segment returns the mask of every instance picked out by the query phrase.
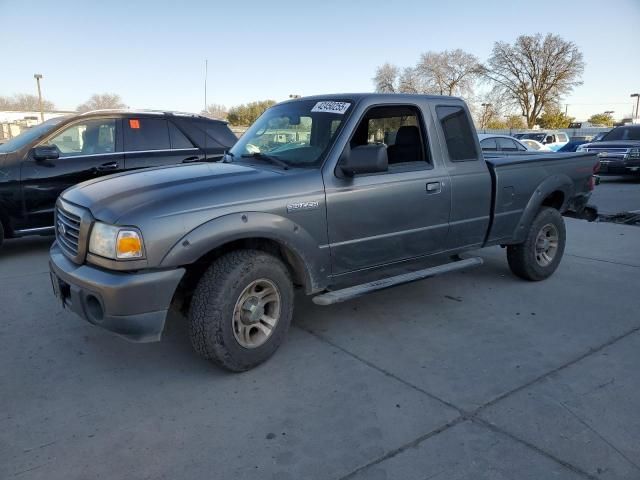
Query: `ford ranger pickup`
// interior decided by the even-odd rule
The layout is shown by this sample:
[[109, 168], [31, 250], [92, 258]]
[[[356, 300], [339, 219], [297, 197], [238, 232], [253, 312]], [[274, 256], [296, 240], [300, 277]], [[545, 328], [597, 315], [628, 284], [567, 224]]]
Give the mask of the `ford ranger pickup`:
[[198, 354], [232, 371], [248, 370], [269, 358], [283, 341], [294, 313], [294, 290], [301, 289], [319, 305], [328, 305], [385, 288], [481, 264], [481, 258], [461, 254], [497, 244], [506, 247], [508, 265], [516, 276], [533, 282], [545, 279], [557, 269], [563, 255], [566, 239], [563, 216], [593, 219], [594, 209], [588, 205], [599, 161], [594, 153], [551, 153], [484, 158], [467, 107], [461, 99], [441, 96], [379, 94], [339, 94], [295, 99], [270, 107], [218, 162], [159, 167], [97, 178], [68, 189], [58, 198], [55, 216], [56, 240], [50, 251], [50, 269], [54, 292], [62, 304], [89, 322], [133, 341], [159, 341], [170, 306], [182, 306], [186, 313], [192, 345]]

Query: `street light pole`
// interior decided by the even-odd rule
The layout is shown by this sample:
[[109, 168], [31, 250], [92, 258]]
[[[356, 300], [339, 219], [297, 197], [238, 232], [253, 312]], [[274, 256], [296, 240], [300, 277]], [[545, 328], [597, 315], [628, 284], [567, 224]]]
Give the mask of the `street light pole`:
[[[614, 112], [614, 111], [609, 110], [604, 112], [604, 114], [607, 116], [612, 117], [612, 115]], [[615, 123], [613, 122], [613, 118], [611, 118], [611, 124]]]
[[484, 131], [485, 128], [486, 116], [488, 108], [493, 105], [490, 103], [482, 103], [481, 106], [484, 107], [483, 113], [482, 116], [481, 127]]
[[40, 112], [41, 122], [44, 122], [44, 117], [43, 106], [41, 90], [40, 81], [43, 77], [42, 74], [34, 74], [34, 78], [36, 79], [37, 85], [38, 94], [39, 102], [39, 106]]
[[636, 99], [636, 104], [635, 115], [633, 115], [633, 118], [637, 118], [639, 117], [638, 108], [640, 104], [640, 95], [639, 93], [635, 93], [630, 95], [631, 98], [635, 97]]

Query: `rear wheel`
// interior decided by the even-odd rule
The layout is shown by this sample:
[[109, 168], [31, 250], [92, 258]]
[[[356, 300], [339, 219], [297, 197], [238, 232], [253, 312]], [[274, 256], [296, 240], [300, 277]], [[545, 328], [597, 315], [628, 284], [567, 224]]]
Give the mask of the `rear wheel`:
[[557, 268], [563, 255], [566, 241], [566, 233], [564, 221], [559, 211], [553, 208], [545, 207], [540, 210], [533, 221], [523, 243], [516, 245], [508, 245], [507, 250], [507, 258], [511, 271], [520, 278], [533, 281], [538, 281], [549, 277]]
[[222, 256], [212, 264], [199, 281], [192, 300], [189, 317], [191, 342], [195, 350], [202, 356], [231, 371], [244, 371], [258, 365], [270, 357], [284, 340], [292, 318], [294, 293], [292, 281], [287, 267], [277, 258], [262, 251], [250, 250], [239, 250]]

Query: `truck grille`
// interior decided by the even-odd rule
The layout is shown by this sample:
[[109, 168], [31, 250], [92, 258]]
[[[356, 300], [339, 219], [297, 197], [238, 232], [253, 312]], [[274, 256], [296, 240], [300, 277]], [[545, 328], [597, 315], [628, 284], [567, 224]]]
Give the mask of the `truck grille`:
[[598, 154], [600, 158], [604, 158], [608, 157], [615, 158], [624, 158], [629, 152], [630, 148], [622, 148], [590, 147], [585, 150], [590, 153], [594, 153]]
[[86, 254], [87, 234], [92, 220], [88, 211], [59, 199], [56, 205], [55, 216], [55, 229], [56, 239], [58, 244], [66, 256], [76, 263], [82, 263]]
[[56, 212], [56, 238], [59, 244], [66, 252], [70, 256], [74, 257], [78, 255], [78, 247], [81, 219], [77, 216], [71, 213], [58, 208]]

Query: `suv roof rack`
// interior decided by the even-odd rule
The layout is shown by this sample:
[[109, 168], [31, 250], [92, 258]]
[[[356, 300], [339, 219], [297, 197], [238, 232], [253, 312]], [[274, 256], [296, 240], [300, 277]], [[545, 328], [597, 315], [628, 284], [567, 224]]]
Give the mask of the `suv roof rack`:
[[129, 109], [124, 108], [120, 109], [101, 109], [93, 110], [81, 113], [82, 116], [94, 114], [99, 113], [117, 113], [140, 114], [165, 115], [168, 116], [184, 116], [198, 118], [203, 118], [207, 119], [209, 118], [203, 115], [190, 112], [175, 111], [165, 110], [143, 109]]

